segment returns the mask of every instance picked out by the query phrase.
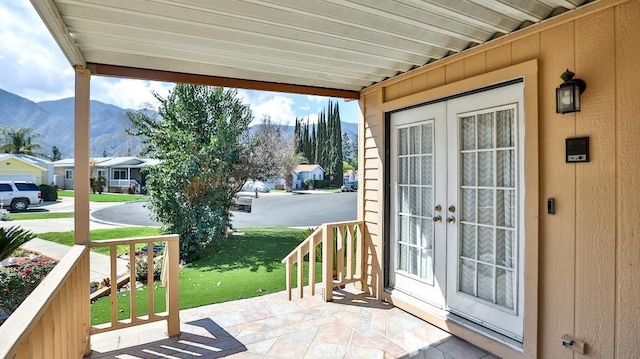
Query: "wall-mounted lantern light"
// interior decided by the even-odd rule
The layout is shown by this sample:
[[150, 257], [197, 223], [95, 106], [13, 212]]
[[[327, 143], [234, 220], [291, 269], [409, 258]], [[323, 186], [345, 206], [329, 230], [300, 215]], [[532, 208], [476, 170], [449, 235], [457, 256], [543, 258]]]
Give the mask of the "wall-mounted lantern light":
[[567, 69], [561, 76], [564, 81], [556, 90], [556, 112], [564, 114], [574, 112], [579, 112], [581, 107], [580, 95], [586, 90], [586, 82], [577, 78], [574, 79], [575, 74]]

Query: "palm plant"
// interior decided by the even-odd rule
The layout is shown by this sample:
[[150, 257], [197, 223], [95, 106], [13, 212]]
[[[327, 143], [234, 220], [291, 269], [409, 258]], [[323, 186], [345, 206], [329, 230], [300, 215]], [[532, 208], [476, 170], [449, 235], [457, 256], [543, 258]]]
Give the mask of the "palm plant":
[[13, 226], [6, 228], [4, 227], [0, 228], [0, 261], [5, 259], [10, 256], [13, 252], [23, 244], [35, 237], [35, 234], [27, 230], [23, 229], [18, 226]]
[[34, 133], [32, 128], [20, 127], [16, 129], [9, 127], [2, 127], [0, 130], [0, 151], [6, 153], [31, 155], [33, 156], [38, 154], [42, 146], [34, 141], [42, 134]]

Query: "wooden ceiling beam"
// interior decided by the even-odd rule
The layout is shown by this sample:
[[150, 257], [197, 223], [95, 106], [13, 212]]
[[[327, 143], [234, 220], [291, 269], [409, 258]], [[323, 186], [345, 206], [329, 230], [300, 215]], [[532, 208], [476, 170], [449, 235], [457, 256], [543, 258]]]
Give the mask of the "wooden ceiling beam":
[[360, 99], [360, 91], [345, 90], [301, 85], [232, 78], [203, 75], [148, 69], [119, 66], [103, 64], [87, 63], [87, 66], [93, 75], [134, 79], [160, 81], [164, 82], [185, 83], [233, 88], [238, 88], [265, 91], [323, 96], [348, 99]]

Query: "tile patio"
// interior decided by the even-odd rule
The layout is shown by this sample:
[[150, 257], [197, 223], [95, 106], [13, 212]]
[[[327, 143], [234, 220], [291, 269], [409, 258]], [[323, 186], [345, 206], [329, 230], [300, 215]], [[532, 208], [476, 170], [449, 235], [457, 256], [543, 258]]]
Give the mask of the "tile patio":
[[166, 322], [159, 322], [92, 336], [92, 353], [90, 358], [228, 358], [232, 359], [247, 358], [364, 358], [368, 359], [389, 358], [489, 359], [494, 357], [482, 350], [427, 323], [391, 305], [367, 297], [353, 289], [346, 289], [334, 292], [334, 302], [326, 303], [318, 296], [288, 301], [284, 292], [275, 293], [259, 297], [199, 307], [180, 311], [182, 335], [178, 338], [166, 338]]

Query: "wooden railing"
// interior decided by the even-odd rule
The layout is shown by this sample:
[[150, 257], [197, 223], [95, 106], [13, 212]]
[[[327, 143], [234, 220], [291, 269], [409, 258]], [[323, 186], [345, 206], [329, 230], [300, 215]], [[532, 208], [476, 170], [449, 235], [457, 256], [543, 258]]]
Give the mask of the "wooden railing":
[[333, 288], [356, 282], [362, 282], [364, 278], [364, 221], [351, 221], [325, 224], [319, 227], [306, 239], [281, 261], [286, 265], [286, 289], [289, 300], [292, 300], [292, 272], [296, 264], [298, 297], [303, 298], [305, 272], [304, 267], [305, 257], [308, 262], [308, 284], [311, 295], [315, 295], [316, 277], [316, 270], [315, 265], [317, 257], [316, 252], [317, 248], [321, 248], [322, 273], [323, 295], [325, 301], [331, 301]]
[[[178, 336], [180, 332], [179, 321], [179, 305], [178, 301], [179, 279], [179, 235], [163, 235], [161, 236], [98, 241], [88, 244], [92, 247], [110, 247], [111, 268], [110, 279], [111, 319], [110, 323], [91, 327], [89, 333], [94, 334], [167, 319], [169, 337]], [[131, 281], [129, 288], [130, 311], [128, 319], [118, 320], [117, 285], [118, 278], [117, 271], [117, 247], [123, 245], [128, 246], [130, 275]], [[166, 242], [164, 252], [162, 272], [162, 282], [166, 289], [166, 312], [155, 313], [154, 262], [154, 244], [158, 242]], [[148, 294], [147, 305], [148, 315], [138, 315], [137, 310], [135, 276], [136, 260], [147, 260], [147, 288]], [[141, 258], [131, 254], [136, 252], [136, 244], [143, 244], [147, 246], [147, 253]]]
[[90, 323], [89, 302], [89, 250], [87, 246], [81, 245], [75, 245], [16, 310], [9, 317], [0, 328], [0, 358], [80, 358], [90, 351], [89, 330]]
[[[87, 245], [75, 245], [25, 300], [0, 327], [0, 358], [80, 358], [90, 353], [90, 335], [160, 320], [167, 320], [168, 336], [176, 336], [180, 334], [178, 297], [179, 265], [179, 237], [175, 235], [160, 236], [92, 242]], [[143, 316], [136, 315], [136, 285], [132, 282], [130, 299], [131, 309], [129, 320], [117, 320], [117, 261], [116, 252], [119, 245], [128, 246], [129, 253], [135, 253], [136, 244], [146, 244], [148, 249], [146, 256], [148, 263], [148, 283], [153, 283], [153, 242], [166, 242], [164, 254], [162, 273], [163, 284], [166, 288], [166, 313], [154, 313], [154, 285], [148, 285], [149, 297], [148, 301], [149, 315]], [[90, 327], [90, 247], [110, 247], [111, 269], [111, 325]], [[130, 256], [130, 267], [135, 271], [135, 256]]]

